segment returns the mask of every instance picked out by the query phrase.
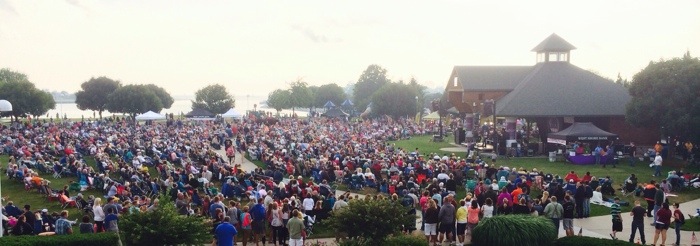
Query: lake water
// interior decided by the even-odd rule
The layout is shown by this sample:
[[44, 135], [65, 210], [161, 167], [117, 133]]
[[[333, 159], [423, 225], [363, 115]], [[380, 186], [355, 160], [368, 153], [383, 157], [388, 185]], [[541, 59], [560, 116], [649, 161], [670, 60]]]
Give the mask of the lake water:
[[[276, 113], [274, 109], [265, 108], [261, 108], [260, 104], [267, 99], [267, 96], [252, 95], [248, 96], [249, 95], [238, 96], [234, 95], [235, 100], [236, 98], [235, 108], [242, 113], [253, 110], [255, 105], [257, 105], [257, 109], [269, 112]], [[93, 115], [93, 111], [84, 111], [79, 109], [75, 103], [57, 103], [55, 109], [49, 110], [48, 115], [50, 117], [56, 117], [57, 112], [62, 118], [65, 114], [68, 118], [82, 118], [80, 117], [91, 118]], [[172, 113], [176, 115], [185, 114], [191, 111], [191, 103], [190, 99], [177, 98], [169, 109], [164, 109], [160, 112], [161, 114]], [[309, 111], [302, 111], [296, 110], [297, 115], [302, 116], [307, 116]], [[281, 114], [291, 115], [292, 111], [290, 110], [283, 110]], [[103, 117], [114, 115], [106, 110], [103, 114]], [[94, 116], [99, 117], [95, 111]], [[115, 115], [121, 116], [123, 114], [119, 113]], [[41, 116], [46, 118], [46, 115]]]

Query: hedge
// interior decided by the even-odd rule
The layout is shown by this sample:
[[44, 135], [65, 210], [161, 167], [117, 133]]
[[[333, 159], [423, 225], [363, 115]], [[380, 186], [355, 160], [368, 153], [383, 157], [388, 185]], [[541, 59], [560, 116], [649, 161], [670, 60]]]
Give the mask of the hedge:
[[555, 227], [551, 220], [540, 216], [536, 217], [528, 215], [506, 215], [502, 216], [497, 216], [481, 220], [472, 232], [472, 244], [477, 245], [508, 245], [531, 246], [536, 246], [551, 245], [553, 241], [557, 238], [557, 235]]
[[569, 237], [565, 237], [557, 239], [554, 244], [556, 246], [589, 246], [593, 245], [598, 246], [632, 246], [637, 244], [632, 243], [622, 240], [616, 240], [597, 238], [581, 236], [571, 236]]
[[117, 234], [113, 233], [107, 233], [85, 234], [76, 233], [76, 234], [67, 235], [41, 236], [5, 236], [0, 239], [0, 245], [5, 246], [33, 246], [37, 245], [48, 246], [117, 246], [119, 239]]
[[[387, 237], [385, 241], [380, 244], [386, 246], [430, 246], [425, 238], [425, 237], [409, 235], [399, 235], [397, 236], [393, 236]], [[372, 246], [376, 244], [364, 239], [360, 239], [356, 240], [346, 240], [342, 241], [337, 245], [342, 246]], [[312, 243], [311, 245], [316, 245]]]

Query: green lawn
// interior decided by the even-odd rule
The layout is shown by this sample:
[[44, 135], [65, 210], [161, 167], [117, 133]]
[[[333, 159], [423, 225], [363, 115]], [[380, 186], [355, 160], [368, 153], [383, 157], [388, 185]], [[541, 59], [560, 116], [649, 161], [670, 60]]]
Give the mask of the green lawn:
[[[700, 231], [700, 217], [689, 218], [687, 214], [685, 214], [685, 219], [686, 217], [685, 223], [681, 226], [681, 230], [686, 231]], [[671, 223], [671, 228], [675, 228], [675, 223]]]

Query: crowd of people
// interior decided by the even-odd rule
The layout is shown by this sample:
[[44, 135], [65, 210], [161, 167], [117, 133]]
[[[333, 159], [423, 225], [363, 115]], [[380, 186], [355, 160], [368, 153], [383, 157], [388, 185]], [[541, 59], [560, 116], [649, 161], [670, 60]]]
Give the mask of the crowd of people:
[[[339, 183], [353, 189], [375, 188], [380, 195], [366, 199], [391, 199], [421, 214], [421, 228], [430, 242], [455, 241], [462, 243], [479, 221], [494, 216], [509, 214], [528, 214], [546, 216], [557, 223], [561, 218], [565, 231], [573, 235], [572, 219], [588, 217], [590, 213], [589, 202], [602, 199], [602, 193], [615, 190], [609, 177], [598, 179], [588, 174], [579, 179], [573, 172], [563, 177], [538, 171], [496, 166], [495, 159], [483, 160], [478, 156], [440, 156], [434, 153], [422, 153], [420, 149], [402, 149], [388, 142], [427, 133], [429, 127], [407, 120], [380, 119], [356, 121], [321, 118], [285, 118], [272, 121], [248, 119], [230, 123], [222, 121], [189, 121], [169, 120], [165, 123], [136, 124], [128, 119], [109, 119], [90, 122], [48, 122], [16, 123], [2, 128], [3, 153], [11, 156], [5, 174], [18, 182], [22, 182], [28, 190], [37, 190], [49, 199], [54, 199], [68, 206], [77, 206], [84, 215], [79, 224], [80, 232], [118, 231], [118, 222], [120, 214], [146, 212], [158, 209], [159, 194], [167, 195], [182, 216], [203, 216], [212, 220], [215, 226], [212, 230], [219, 245], [230, 245], [234, 237], [244, 244], [302, 245], [304, 238], [313, 232], [313, 224], [332, 216], [332, 211], [342, 209], [358, 197], [347, 195], [336, 197], [335, 190]], [[4, 222], [15, 235], [33, 235], [49, 232], [64, 234], [73, 232], [69, 228], [79, 222], [67, 220], [68, 212], [48, 214], [45, 209], [35, 210], [28, 204], [21, 211], [10, 201], [6, 201]], [[62, 189], [54, 189], [43, 175], [72, 176], [76, 180]], [[242, 170], [238, 154], [265, 163], [265, 168]], [[465, 198], [457, 199], [456, 190], [464, 185], [468, 192]], [[97, 190], [99, 195], [83, 196], [84, 190]], [[403, 226], [406, 233], [417, 229], [415, 224]], [[542, 195], [530, 197], [531, 190], [542, 190]], [[88, 164], [87, 158], [94, 158], [95, 165]]]

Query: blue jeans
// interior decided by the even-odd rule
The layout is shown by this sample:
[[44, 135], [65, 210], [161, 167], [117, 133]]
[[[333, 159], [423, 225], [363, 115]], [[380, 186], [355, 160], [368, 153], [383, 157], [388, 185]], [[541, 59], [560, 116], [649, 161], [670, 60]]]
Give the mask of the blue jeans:
[[584, 217], [589, 217], [590, 213], [590, 199], [587, 198], [583, 200], [583, 213]]
[[677, 222], [675, 222], [675, 226], [676, 240], [676, 245], [680, 245], [681, 236], [680, 235], [680, 229], [682, 225], [681, 223]]
[[633, 167], [634, 165], [635, 167], [636, 162], [636, 158], [632, 156], [630, 156], [629, 159], [629, 165]]
[[657, 214], [658, 210], [662, 207], [658, 205], [654, 205], [653, 213], [654, 219], [654, 223], [656, 223], [657, 219]]
[[654, 176], [661, 176], [661, 167], [660, 165], [656, 165], [655, 167], [654, 165], [655, 171]]
[[645, 239], [644, 230], [644, 222], [642, 221], [640, 222], [632, 222], [631, 227], [631, 233], [629, 241], [630, 243], [634, 243], [634, 239], [636, 230], [639, 230], [640, 237], [641, 239], [641, 243], [644, 244], [646, 243]]
[[554, 223], [557, 235], [559, 234], [560, 222], [560, 218], [551, 218], [552, 222]]
[[601, 163], [601, 156], [598, 154], [596, 154], [595, 157], [595, 164], [597, 165]]

